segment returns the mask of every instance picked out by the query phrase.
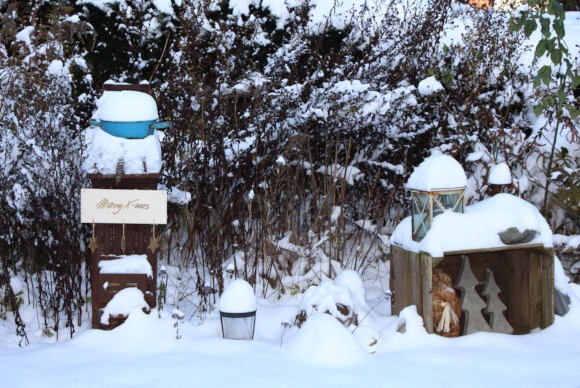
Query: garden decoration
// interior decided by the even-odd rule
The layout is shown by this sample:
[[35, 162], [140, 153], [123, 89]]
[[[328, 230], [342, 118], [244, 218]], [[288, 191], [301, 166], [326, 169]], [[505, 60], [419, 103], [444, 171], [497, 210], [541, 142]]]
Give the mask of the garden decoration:
[[486, 314], [489, 314], [491, 318], [490, 326], [493, 332], [509, 334], [513, 333], [513, 328], [505, 318], [503, 314], [507, 307], [498, 296], [501, 291], [494, 280], [493, 272], [489, 271], [486, 280], [482, 293], [487, 299], [487, 305], [484, 310]]
[[[142, 309], [147, 312], [156, 305], [157, 285], [157, 261], [156, 252], [160, 242], [155, 233], [155, 224], [167, 224], [167, 192], [157, 188], [161, 167], [161, 148], [155, 128], [150, 132], [136, 136], [129, 133], [111, 133], [106, 125], [93, 127], [93, 135], [83, 167], [91, 181], [93, 188], [81, 190], [81, 223], [93, 223], [89, 247], [92, 251], [92, 324], [94, 328], [111, 329], [124, 322], [130, 310], [127, 306], [147, 306]], [[112, 121], [133, 121], [138, 122], [158, 119], [157, 107], [149, 92], [149, 85], [129, 85], [105, 84], [103, 96], [99, 101], [96, 116], [103, 123], [107, 118]]]
[[460, 166], [438, 155], [427, 159], [411, 175], [407, 188], [411, 189], [414, 199], [412, 215], [401, 221], [391, 236], [391, 267], [390, 288], [393, 292], [391, 312], [398, 315], [405, 307], [415, 305], [424, 322], [427, 332], [445, 336], [464, 335], [480, 331], [519, 334], [525, 334], [536, 328], [546, 328], [554, 321], [554, 255], [551, 230], [544, 218], [533, 205], [513, 195], [501, 193], [472, 205], [461, 208], [463, 201], [461, 192], [445, 204], [433, 189], [468, 183], [454, 167]]
[[409, 179], [406, 187], [411, 190], [412, 202], [412, 223], [413, 239], [420, 242], [432, 226], [433, 218], [449, 209], [454, 212], [463, 213], [465, 206], [465, 192], [467, 181], [465, 174], [460, 164], [451, 157], [446, 155], [438, 155], [427, 159], [417, 167]]
[[491, 329], [484, 318], [481, 314], [481, 310], [486, 307], [485, 302], [478, 295], [474, 288], [479, 282], [475, 277], [471, 269], [469, 259], [467, 256], [462, 256], [462, 262], [459, 277], [456, 286], [462, 292], [461, 303], [462, 311], [466, 314], [464, 334], [469, 334], [482, 331], [491, 332]]
[[241, 340], [252, 340], [254, 336], [257, 307], [253, 288], [250, 284], [241, 279], [237, 279], [228, 285], [221, 296], [219, 302], [220, 318], [222, 329], [222, 334], [224, 339]]

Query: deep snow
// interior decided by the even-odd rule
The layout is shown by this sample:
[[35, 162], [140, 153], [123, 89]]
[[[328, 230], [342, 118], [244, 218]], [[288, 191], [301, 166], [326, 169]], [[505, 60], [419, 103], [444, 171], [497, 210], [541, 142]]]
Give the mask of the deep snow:
[[[280, 322], [292, 322], [296, 309], [295, 304], [272, 303], [259, 298], [255, 341], [234, 341], [222, 339], [217, 312], [213, 313], [200, 324], [186, 320], [179, 328], [180, 339], [176, 339], [175, 321], [167, 311], [153, 311], [147, 316], [137, 308], [123, 325], [111, 331], [85, 330], [72, 340], [51, 344], [33, 344], [24, 348], [0, 348], [0, 371], [3, 386], [10, 387], [168, 387], [172, 386], [257, 387], [267, 386], [292, 387], [332, 386], [401, 387], [579, 387], [580, 371], [576, 362], [580, 356], [580, 301], [573, 295], [572, 309], [564, 318], [558, 317], [552, 327], [524, 336], [480, 333], [454, 339], [449, 339], [427, 334], [412, 307], [404, 310], [400, 317], [385, 317], [385, 327], [374, 333], [377, 344], [366, 349], [375, 354], [365, 353], [358, 337], [349, 335], [351, 330], [319, 316], [297, 334], [295, 328], [285, 329]], [[0, 326], [1, 345], [6, 346], [7, 337], [14, 338], [11, 327]], [[396, 332], [401, 319], [406, 321], [406, 334]], [[579, 287], [573, 285], [576, 294], [580, 294]]]

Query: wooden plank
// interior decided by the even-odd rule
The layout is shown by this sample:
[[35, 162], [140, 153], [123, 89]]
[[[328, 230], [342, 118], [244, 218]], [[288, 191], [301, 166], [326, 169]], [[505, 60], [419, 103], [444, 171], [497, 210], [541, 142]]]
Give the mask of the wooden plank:
[[543, 244], [522, 244], [520, 245], [511, 245], [499, 247], [486, 248], [454, 251], [444, 252], [444, 256], [458, 255], [465, 254], [478, 254], [490, 252], [496, 252], [517, 250], [537, 248], [542, 248], [546, 249]]
[[394, 266], [394, 262], [396, 258], [397, 253], [396, 252], [398, 247], [391, 245], [390, 250], [390, 260], [389, 283], [389, 287], [391, 294], [391, 313], [392, 315], [396, 315], [395, 310], [395, 293], [394, 295], [395, 289], [394, 281], [395, 277]]
[[433, 334], [433, 313], [432, 286], [432, 260], [431, 256], [426, 254], [421, 254], [421, 266], [422, 274], [421, 278], [422, 282], [422, 315], [424, 322], [425, 327], [428, 333]]
[[542, 305], [541, 327], [545, 328], [551, 325], [554, 320], [554, 265], [553, 248], [551, 254], [541, 256], [541, 283]]
[[410, 295], [411, 297], [409, 305], [415, 305], [417, 309], [417, 314], [422, 314], [422, 306], [421, 283], [421, 266], [420, 255], [413, 252], [411, 252], [409, 259], [410, 261], [409, 266], [410, 270], [409, 274], [410, 278]]
[[542, 296], [541, 293], [541, 255], [534, 251], [530, 251], [528, 256], [528, 260], [523, 261], [527, 265], [528, 283], [528, 290], [529, 322], [529, 327], [532, 329], [541, 327]]
[[103, 91], [121, 91], [125, 90], [132, 91], [137, 91], [145, 93], [150, 94], [150, 85], [148, 84], [104, 84], [103, 87]]

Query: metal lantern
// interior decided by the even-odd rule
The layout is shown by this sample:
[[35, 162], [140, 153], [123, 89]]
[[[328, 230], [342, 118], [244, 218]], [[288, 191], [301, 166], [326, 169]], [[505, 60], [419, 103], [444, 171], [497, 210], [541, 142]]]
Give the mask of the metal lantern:
[[256, 315], [256, 311], [241, 313], [229, 313], [220, 311], [220, 317], [222, 329], [222, 334], [224, 339], [243, 340], [252, 340], [254, 336]]
[[225, 289], [219, 300], [219, 307], [223, 338], [237, 340], [252, 340], [254, 336], [257, 306], [253, 287], [247, 282], [241, 279], [237, 279], [230, 283]]
[[406, 189], [410, 189], [412, 198], [412, 234], [413, 240], [418, 242], [422, 240], [431, 228], [434, 218], [446, 211], [451, 211], [464, 214], [465, 208], [465, 191], [467, 187], [467, 179], [464, 171], [460, 164], [449, 155], [435, 155], [426, 159], [416, 168], [409, 178]]

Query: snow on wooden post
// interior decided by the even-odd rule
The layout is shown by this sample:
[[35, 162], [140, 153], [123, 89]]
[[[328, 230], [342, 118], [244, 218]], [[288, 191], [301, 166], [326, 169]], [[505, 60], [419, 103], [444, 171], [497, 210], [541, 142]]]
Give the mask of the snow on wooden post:
[[512, 181], [511, 172], [508, 166], [505, 162], [501, 162], [491, 168], [488, 178], [489, 191], [491, 195], [493, 195], [504, 192], [512, 185]]

